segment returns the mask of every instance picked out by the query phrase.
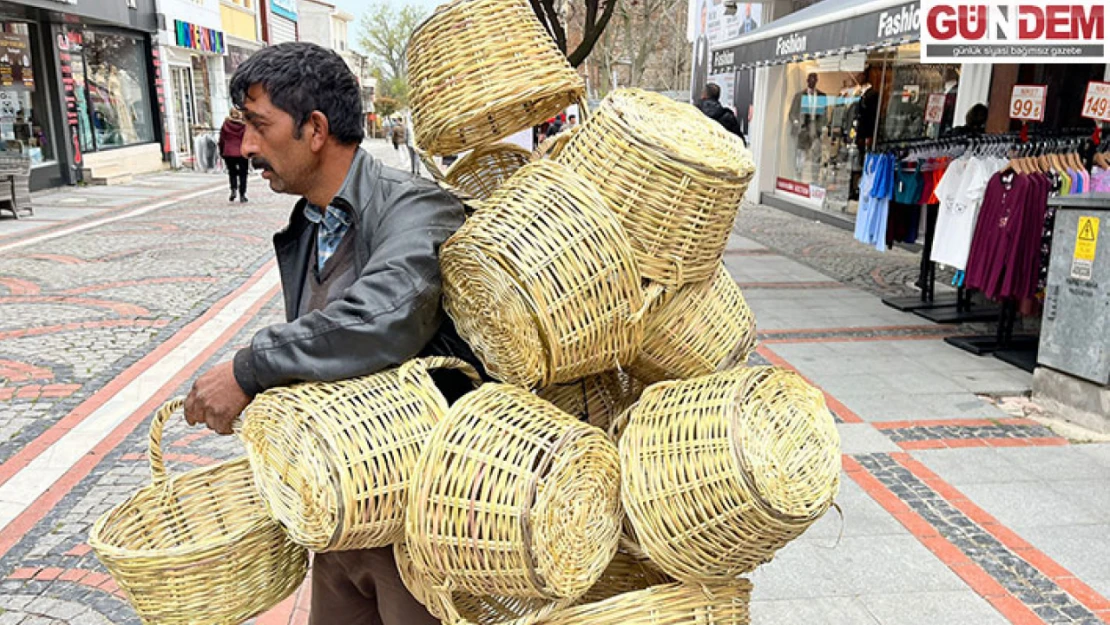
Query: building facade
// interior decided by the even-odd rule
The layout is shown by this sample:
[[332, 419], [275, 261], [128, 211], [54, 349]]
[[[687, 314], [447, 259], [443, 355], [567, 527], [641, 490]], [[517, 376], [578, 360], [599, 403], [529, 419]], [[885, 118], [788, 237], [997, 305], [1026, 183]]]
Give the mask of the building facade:
[[33, 189], [83, 182], [106, 182], [163, 167], [163, 127], [159, 107], [158, 62], [152, 40], [158, 24], [153, 0], [0, 1], [0, 43], [4, 48], [0, 68], [0, 151], [29, 158], [32, 167], [31, 184]]

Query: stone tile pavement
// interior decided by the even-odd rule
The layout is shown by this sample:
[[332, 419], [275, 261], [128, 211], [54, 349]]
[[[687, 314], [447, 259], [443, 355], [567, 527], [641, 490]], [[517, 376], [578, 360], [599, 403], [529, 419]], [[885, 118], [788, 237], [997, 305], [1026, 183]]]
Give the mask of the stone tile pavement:
[[[1078, 444], [1041, 422], [1001, 409], [991, 397], [1024, 393], [1030, 376], [994, 359], [978, 358], [942, 343], [951, 331], [884, 307], [876, 299], [916, 271], [916, 258], [901, 249], [882, 255], [857, 245], [838, 230], [760, 207], [747, 207], [738, 224], [725, 261], [757, 315], [762, 345], [751, 361], [792, 367], [824, 390], [843, 437], [844, 472], [836, 509], [754, 574], [753, 623], [883, 624], [1110, 623], [1110, 488], [1110, 443]], [[217, 175], [166, 173], [109, 193], [94, 188], [50, 192], [35, 231], [22, 222], [0, 221], [0, 303], [7, 314], [0, 317], [0, 624], [139, 624], [139, 620], [84, 542], [93, 520], [149, 480], [145, 453], [149, 417], [163, 400], [186, 392], [195, 375], [230, 355], [259, 328], [282, 319], [267, 233], [280, 228], [293, 201], [270, 193], [252, 178], [249, 205], [229, 204]], [[165, 430], [164, 449], [172, 472], [210, 464], [242, 453], [235, 440], [188, 428], [178, 419]], [[257, 620], [258, 625], [306, 623], [308, 593], [303, 590]], [[408, 165], [405, 156], [378, 141], [366, 147], [392, 165]]]

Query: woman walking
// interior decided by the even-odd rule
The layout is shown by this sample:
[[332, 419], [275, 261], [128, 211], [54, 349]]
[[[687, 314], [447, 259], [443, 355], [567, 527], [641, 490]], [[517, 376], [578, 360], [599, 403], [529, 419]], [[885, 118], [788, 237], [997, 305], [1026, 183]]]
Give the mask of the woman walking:
[[245, 129], [241, 110], [232, 109], [221, 127], [219, 142], [219, 148], [227, 168], [231, 191], [229, 201], [235, 201], [237, 192], [241, 202], [247, 202], [246, 189], [247, 181], [248, 160], [241, 154], [241, 144]]

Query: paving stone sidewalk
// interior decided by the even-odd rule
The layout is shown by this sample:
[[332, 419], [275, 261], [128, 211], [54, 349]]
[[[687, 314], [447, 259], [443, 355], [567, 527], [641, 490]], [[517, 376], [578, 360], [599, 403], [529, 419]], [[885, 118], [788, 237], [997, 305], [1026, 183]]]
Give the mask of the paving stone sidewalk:
[[[876, 294], [916, 273], [916, 256], [899, 250], [880, 255], [859, 246], [844, 232], [763, 207], [746, 208], [724, 260], [757, 316], [762, 344], [752, 362], [792, 367], [824, 390], [842, 437], [845, 464], [838, 507], [754, 575], [753, 624], [901, 624], [1110, 623], [1110, 443], [1079, 444], [1040, 421], [1004, 411], [986, 397], [1027, 392], [1031, 376], [994, 359], [973, 357], [940, 341], [947, 330], [881, 305]], [[258, 329], [283, 318], [273, 274], [269, 234], [283, 225], [293, 200], [272, 194], [253, 178], [249, 204], [229, 204], [217, 175], [166, 173], [157, 178], [168, 191], [148, 197], [147, 205], [217, 187], [190, 199], [22, 247], [3, 247], [28, 235], [0, 220], [0, 301], [6, 314], [0, 317], [0, 624], [139, 625], [138, 618], [88, 548], [86, 538], [94, 519], [148, 481], [147, 426], [161, 399], [184, 394], [197, 374], [226, 359]], [[174, 421], [162, 437], [171, 473], [208, 465], [241, 454], [238, 442]], [[259, 625], [305, 624], [309, 594], [303, 590], [255, 622]], [[49, 489], [21, 492], [10, 485], [33, 484], [26, 472], [64, 461]], [[62, 452], [92, 422], [107, 423], [78, 458]], [[407, 166], [405, 156], [379, 141], [366, 147], [392, 165]]]

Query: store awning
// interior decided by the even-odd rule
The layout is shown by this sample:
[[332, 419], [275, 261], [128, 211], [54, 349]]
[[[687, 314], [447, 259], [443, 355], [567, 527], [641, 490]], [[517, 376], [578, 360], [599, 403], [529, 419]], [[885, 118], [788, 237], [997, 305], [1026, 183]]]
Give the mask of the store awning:
[[710, 74], [728, 73], [743, 67], [778, 64], [826, 56], [860, 51], [915, 41], [919, 39], [921, 14], [920, 2], [900, 0], [825, 0], [760, 27], [736, 39], [712, 47]]

